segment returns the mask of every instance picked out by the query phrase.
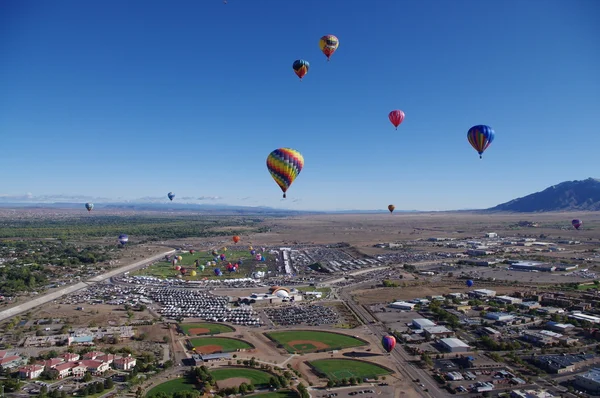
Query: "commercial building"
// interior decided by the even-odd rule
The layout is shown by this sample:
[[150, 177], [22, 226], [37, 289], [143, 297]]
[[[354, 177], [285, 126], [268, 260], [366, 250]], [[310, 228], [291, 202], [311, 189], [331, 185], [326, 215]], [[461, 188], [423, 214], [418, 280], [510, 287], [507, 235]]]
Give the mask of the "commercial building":
[[514, 317], [515, 316], [507, 313], [497, 312], [490, 312], [485, 315], [486, 318], [489, 319], [497, 321], [508, 321], [513, 319]]
[[495, 297], [496, 295], [496, 291], [491, 290], [487, 289], [476, 289], [468, 293], [471, 295], [473, 295], [477, 297], [486, 298]]
[[547, 328], [553, 331], [561, 333], [566, 333], [574, 329], [574, 325], [570, 324], [565, 324], [552, 321], [548, 321], [546, 324]]
[[583, 374], [575, 376], [574, 384], [578, 387], [584, 390], [589, 393], [596, 394], [600, 393], [600, 368], [594, 368]]
[[458, 352], [469, 352], [470, 348], [468, 344], [459, 339], [455, 338], [445, 338], [440, 340], [441, 346], [446, 350], [453, 353]]
[[450, 337], [454, 335], [453, 331], [448, 329], [444, 326], [432, 326], [430, 327], [425, 327], [423, 328], [425, 336], [428, 338], [443, 338]]
[[415, 303], [410, 303], [403, 301], [398, 301], [391, 303], [389, 306], [390, 308], [404, 310], [413, 310], [416, 305]]
[[600, 317], [598, 317], [581, 313], [577, 312], [579, 313], [574, 313], [571, 315], [569, 315], [569, 317], [574, 319], [586, 321], [596, 324], [600, 324]]
[[514, 270], [525, 271], [532, 272], [530, 271], [547, 272], [554, 272], [556, 269], [556, 267], [552, 265], [546, 263], [529, 261], [519, 261], [511, 264], [510, 267]]
[[41, 375], [44, 370], [44, 366], [36, 364], [32, 365], [29, 365], [19, 368], [19, 376], [20, 378], [29, 379], [33, 379], [37, 378]]
[[227, 353], [214, 353], [216, 354], [211, 354], [199, 355], [200, 359], [204, 362], [209, 362], [216, 361], [224, 359], [228, 360], [231, 359], [231, 354]]
[[496, 301], [508, 304], [518, 304], [522, 303], [522, 299], [509, 296], [497, 296], [495, 299]]
[[417, 329], [425, 329], [423, 328], [429, 327], [436, 326], [436, 323], [424, 318], [420, 318], [418, 319], [413, 319], [412, 322], [413, 327]]

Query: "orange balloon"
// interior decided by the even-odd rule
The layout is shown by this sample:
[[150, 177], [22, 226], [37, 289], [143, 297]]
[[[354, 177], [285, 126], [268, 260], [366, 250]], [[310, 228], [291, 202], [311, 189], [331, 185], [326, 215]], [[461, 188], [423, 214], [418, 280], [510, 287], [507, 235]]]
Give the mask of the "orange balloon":
[[240, 237], [236, 235], [237, 236], [233, 236], [232, 240], [237, 244], [240, 240]]

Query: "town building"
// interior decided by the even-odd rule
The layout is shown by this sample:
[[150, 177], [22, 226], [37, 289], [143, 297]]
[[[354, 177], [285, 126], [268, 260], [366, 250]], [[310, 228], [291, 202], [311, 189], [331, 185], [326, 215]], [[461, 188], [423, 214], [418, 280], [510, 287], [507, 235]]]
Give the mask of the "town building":
[[416, 305], [415, 303], [410, 303], [403, 301], [397, 301], [390, 304], [389, 307], [395, 309], [412, 311]]
[[513, 319], [514, 319], [514, 315], [508, 314], [509, 313], [495, 312], [489, 312], [491, 313], [486, 313], [485, 318], [497, 321], [509, 321]]
[[430, 339], [435, 338], [444, 338], [451, 337], [454, 335], [454, 331], [448, 329], [444, 326], [432, 326], [428, 327], [424, 327], [422, 328], [426, 337]]
[[522, 299], [509, 296], [497, 296], [495, 299], [496, 301], [501, 302], [507, 304], [518, 304], [522, 303]]
[[590, 322], [596, 324], [600, 324], [600, 317], [598, 317], [577, 312], [570, 315], [569, 314], [569, 318]]
[[428, 319], [423, 318], [419, 318], [417, 319], [413, 319], [412, 322], [413, 327], [417, 329], [422, 329], [428, 327], [436, 326], [436, 323], [433, 322]]
[[584, 390], [589, 393], [596, 394], [600, 393], [600, 368], [591, 368], [588, 372], [575, 376], [573, 383], [578, 387]]
[[44, 370], [44, 366], [42, 365], [35, 364], [33, 365], [29, 365], [19, 368], [19, 377], [25, 379], [34, 379], [40, 377], [40, 376]]
[[470, 351], [469, 345], [459, 339], [455, 338], [445, 338], [440, 340], [440, 345], [446, 350], [450, 352], [466, 352]]
[[495, 297], [496, 295], [496, 291], [487, 289], [476, 289], [474, 290], [469, 292], [469, 295], [472, 295], [476, 297], [482, 298], [486, 298]]
[[495, 340], [500, 338], [503, 335], [499, 331], [490, 327], [483, 327], [479, 330], [479, 334], [483, 336], [487, 336]]
[[119, 358], [115, 359], [113, 363], [115, 368], [119, 370], [123, 370], [127, 371], [133, 369], [136, 365], [136, 358], [129, 356], [121, 358]]
[[226, 360], [232, 359], [231, 358], [231, 354], [227, 353], [214, 353], [216, 354], [211, 354], [199, 355], [201, 360], [204, 362], [210, 362], [227, 359]]
[[573, 330], [574, 329], [574, 325], [570, 324], [565, 324], [552, 321], [548, 321], [546, 324], [547, 328], [553, 331], [561, 333], [566, 333]]

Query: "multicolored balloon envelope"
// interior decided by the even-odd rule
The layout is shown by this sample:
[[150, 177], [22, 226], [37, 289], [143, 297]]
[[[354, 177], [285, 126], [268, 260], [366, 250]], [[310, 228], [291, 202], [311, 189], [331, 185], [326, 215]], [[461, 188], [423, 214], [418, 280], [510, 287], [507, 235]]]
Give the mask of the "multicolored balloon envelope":
[[167, 196], [168, 196], [168, 198], [172, 201], [174, 199], [175, 195], [174, 193], [170, 192], [169, 192]]
[[310, 66], [309, 62], [301, 59], [294, 61], [293, 65], [293, 69], [297, 76], [302, 80], [303, 77], [307, 74], [310, 67]]
[[395, 126], [397, 131], [398, 126], [401, 124], [405, 117], [404, 111], [400, 110], [394, 110], [389, 113], [388, 117], [391, 123]]
[[283, 198], [286, 198], [286, 192], [302, 170], [304, 165], [304, 159], [300, 152], [290, 148], [280, 148], [271, 152], [267, 159], [267, 167], [272, 177], [279, 186], [283, 192]]
[[578, 230], [583, 224], [583, 222], [581, 220], [577, 219], [573, 219], [572, 222], [572, 226], [576, 229]]
[[128, 241], [128, 235], [124, 234], [120, 234], [122, 235], [119, 235], [118, 240], [122, 245], [125, 245]]
[[468, 141], [471, 145], [478, 153], [481, 159], [485, 150], [490, 146], [493, 141], [495, 137], [495, 133], [493, 129], [489, 126], [483, 125], [478, 125], [470, 128], [467, 134]]
[[395, 211], [395, 206], [393, 204], [389, 204], [391, 205], [388, 205], [388, 210], [391, 212], [389, 213], [393, 213], [394, 209]]
[[331, 56], [337, 49], [339, 45], [339, 41], [337, 37], [333, 35], [329, 34], [322, 37], [319, 42], [319, 46], [321, 50], [326, 56], [329, 62]]
[[391, 352], [394, 348], [396, 344], [396, 340], [394, 336], [388, 335], [387, 335], [382, 338], [382, 345], [386, 352]]
[[472, 287], [474, 283], [472, 280], [467, 280], [466, 282], [466, 286], [468, 287]]
[[89, 213], [90, 211], [91, 213], [91, 211], [94, 207], [95, 206], [91, 203], [86, 203], [85, 206]]

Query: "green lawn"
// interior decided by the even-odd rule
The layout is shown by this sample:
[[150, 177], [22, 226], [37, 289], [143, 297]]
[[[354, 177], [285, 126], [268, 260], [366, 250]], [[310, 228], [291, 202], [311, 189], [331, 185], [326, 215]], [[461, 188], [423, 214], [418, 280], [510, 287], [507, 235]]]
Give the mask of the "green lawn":
[[[217, 278], [214, 273], [214, 268], [220, 268], [223, 274], [220, 278], [234, 278], [245, 277], [249, 274], [251, 269], [264, 265], [266, 263], [257, 261], [247, 248], [247, 245], [235, 247], [232, 246], [224, 253], [221, 248], [217, 248], [218, 254], [225, 254], [227, 260], [223, 261], [218, 261], [216, 266], [206, 266], [207, 261], [214, 261], [214, 257], [211, 252], [205, 251], [199, 251], [192, 254], [188, 252], [176, 254], [182, 257], [182, 260], [177, 262], [177, 265], [185, 268], [189, 271], [183, 278], [186, 280], [200, 280], [206, 278]], [[172, 263], [166, 261], [162, 261], [145, 268], [132, 272], [131, 275], [139, 275], [152, 276], [160, 278], [175, 278], [181, 273], [174, 269]], [[227, 271], [227, 265], [230, 261], [233, 264], [240, 260], [244, 261], [237, 271], [231, 273]], [[200, 264], [205, 265], [204, 272], [194, 266], [196, 260], [199, 260]], [[271, 256], [266, 253], [261, 253], [268, 261]], [[192, 270], [196, 271], [196, 276], [190, 276]]]
[[288, 390], [283, 390], [281, 391], [273, 392], [261, 393], [253, 395], [250, 395], [250, 397], [273, 398], [297, 398], [298, 396], [295, 392]]
[[[328, 347], [323, 349], [332, 350], [363, 346], [368, 344], [358, 339], [347, 335], [328, 332], [316, 331], [299, 330], [293, 331], [274, 332], [266, 333], [266, 335], [278, 343], [283, 345], [287, 351], [291, 353], [297, 352], [306, 353], [318, 351], [320, 345], [309, 343], [312, 342], [326, 344]], [[299, 343], [291, 345], [289, 343], [295, 341], [304, 341], [304, 343]]]
[[599, 289], [600, 289], [600, 285], [593, 284], [589, 284], [583, 285], [584, 284], [579, 284], [577, 288], [579, 290]]
[[244, 341], [230, 338], [210, 337], [204, 337], [202, 338], [195, 338], [189, 339], [192, 347], [196, 348], [213, 345], [220, 346], [223, 352], [231, 352], [235, 351], [239, 349], [246, 349], [253, 348], [252, 345]]
[[[210, 323], [187, 323], [183, 324], [177, 324], [184, 334], [190, 335], [190, 329], [208, 329], [210, 333], [201, 333], [204, 334], [215, 334], [226, 333], [235, 331], [235, 329], [229, 326], [224, 324]], [[198, 333], [194, 335], [199, 335]]]
[[180, 378], [174, 379], [158, 385], [151, 389], [146, 395], [146, 397], [151, 397], [151, 396], [160, 392], [164, 392], [168, 394], [171, 394], [175, 392], [181, 391], [196, 390], [195, 385], [189, 383], [184, 377]]
[[312, 361], [309, 363], [316, 369], [330, 379], [336, 379], [340, 380], [344, 378], [355, 377], [364, 378], [368, 378], [390, 374], [391, 372], [388, 370], [375, 364], [367, 362], [347, 359], [325, 359]]
[[223, 368], [210, 371], [210, 372], [217, 381], [222, 380], [226, 380], [232, 378], [245, 378], [250, 380], [255, 387], [264, 386], [268, 384], [271, 377], [273, 377], [271, 374], [260, 370], [248, 368], [234, 367], [236, 368]]

